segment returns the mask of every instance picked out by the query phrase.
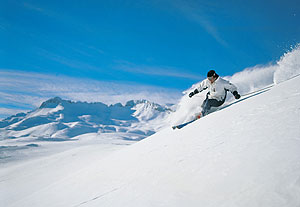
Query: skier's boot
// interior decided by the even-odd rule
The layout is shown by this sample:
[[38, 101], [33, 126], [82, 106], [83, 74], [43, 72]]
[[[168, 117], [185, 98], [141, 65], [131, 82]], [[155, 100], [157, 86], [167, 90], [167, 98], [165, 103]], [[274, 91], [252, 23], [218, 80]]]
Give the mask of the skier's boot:
[[196, 119], [201, 119], [199, 118], [203, 117], [202, 112], [200, 112], [200, 113], [196, 115]]

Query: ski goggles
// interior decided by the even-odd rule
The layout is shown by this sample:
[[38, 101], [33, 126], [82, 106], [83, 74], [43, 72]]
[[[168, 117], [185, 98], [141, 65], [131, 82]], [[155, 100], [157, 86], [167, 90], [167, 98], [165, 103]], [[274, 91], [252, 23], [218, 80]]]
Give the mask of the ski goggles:
[[210, 76], [212, 77], [207, 77], [208, 80], [212, 81], [214, 77], [215, 76]]

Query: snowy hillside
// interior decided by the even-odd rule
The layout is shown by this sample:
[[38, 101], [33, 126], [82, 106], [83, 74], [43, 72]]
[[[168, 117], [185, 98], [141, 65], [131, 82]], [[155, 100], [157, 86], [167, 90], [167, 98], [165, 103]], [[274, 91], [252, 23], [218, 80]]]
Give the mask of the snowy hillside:
[[[259, 90], [268, 88], [294, 77], [300, 75], [300, 43], [295, 48], [290, 51], [286, 53], [274, 64], [262, 65], [244, 69], [243, 71], [237, 73], [232, 76], [224, 77], [223, 78], [228, 80], [236, 85], [240, 94], [243, 95], [247, 95]], [[201, 104], [206, 97], [206, 93], [205, 92], [195, 95], [192, 99], [187, 96], [188, 92], [194, 91], [195, 87], [200, 83], [195, 83], [192, 87], [183, 92], [184, 94], [181, 99], [177, 105], [176, 113], [173, 113], [169, 118], [169, 122], [173, 125], [179, 124], [190, 120], [194, 117], [196, 113], [201, 111]], [[231, 93], [227, 93], [227, 99], [225, 105], [230, 103], [234, 99]]]
[[[18, 114], [1, 122], [0, 158], [0, 205], [10, 207], [58, 206], [65, 207], [85, 206], [118, 207], [176, 206], [251, 207], [255, 206], [288, 207], [300, 207], [300, 54], [300, 46], [285, 54], [276, 64], [245, 69], [241, 72], [225, 78], [237, 85], [242, 98], [236, 101], [229, 95], [222, 109], [208, 115], [179, 130], [172, 130], [170, 126], [175, 123], [180, 123], [191, 118], [197, 110], [205, 94], [197, 94], [193, 100], [184, 95], [178, 104], [176, 111], [168, 116], [169, 109], [146, 101], [131, 101], [124, 105], [119, 104], [108, 106], [100, 103], [90, 104], [80, 102], [76, 103], [55, 98], [43, 103], [39, 109], [26, 114]], [[157, 130], [155, 134], [135, 143], [131, 140], [139, 140]], [[18, 162], [4, 163], [7, 159], [22, 160]], [[193, 89], [193, 85], [185, 94]]]
[[109, 106], [102, 103], [87, 103], [66, 101], [57, 97], [44, 102], [38, 109], [26, 114], [22, 113], [8, 118], [0, 122], [0, 128], [4, 129], [0, 135], [2, 139], [6, 138], [33, 137], [43, 139], [58, 138], [69, 138], [83, 134], [97, 132], [101, 133], [110, 132], [127, 132], [130, 130], [140, 130], [137, 134], [146, 135], [153, 134], [156, 126], [152, 125], [154, 127], [150, 128], [142, 127], [141, 122], [147, 122], [158, 118], [162, 118], [171, 111], [169, 108], [161, 106], [157, 104], [151, 103], [145, 100], [137, 101], [128, 101], [124, 107], [121, 103]]
[[0, 122], [0, 163], [6, 162], [14, 159], [23, 157], [24, 152], [37, 151], [41, 147], [47, 146], [47, 142], [75, 141], [86, 137], [81, 135], [89, 134], [89, 137], [95, 137], [107, 139], [107, 136], [114, 137], [114, 139], [138, 141], [154, 133], [166, 124], [165, 119], [170, 112], [170, 108], [166, 106], [162, 106], [145, 100], [129, 101], [124, 105], [119, 103], [114, 105], [109, 106], [102, 103], [73, 102], [61, 99], [57, 97], [46, 101], [36, 110], [26, 113], [21, 113], [10, 117]]
[[65, 207], [82, 206], [94, 207], [141, 206], [188, 206], [243, 207], [264, 206], [293, 207], [300, 206], [300, 83], [299, 76], [274, 86], [249, 98], [207, 116], [187, 126], [181, 130], [173, 130], [169, 127], [137, 143], [113, 152], [108, 152], [104, 154], [93, 146], [87, 146], [71, 150], [9, 168], [1, 169], [0, 174], [1, 179], [0, 186], [1, 202], [5, 207], [18, 206], [22, 207], [47, 206]]

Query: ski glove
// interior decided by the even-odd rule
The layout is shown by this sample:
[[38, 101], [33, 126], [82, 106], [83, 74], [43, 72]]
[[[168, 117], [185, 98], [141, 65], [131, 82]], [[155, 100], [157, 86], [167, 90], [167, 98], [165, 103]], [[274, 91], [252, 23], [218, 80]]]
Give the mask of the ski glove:
[[237, 91], [234, 91], [232, 94], [234, 95], [235, 99], [239, 99], [241, 97], [240, 94], [239, 95]]
[[199, 93], [198, 89], [195, 89], [194, 91], [189, 94], [189, 96], [190, 98], [196, 94]]

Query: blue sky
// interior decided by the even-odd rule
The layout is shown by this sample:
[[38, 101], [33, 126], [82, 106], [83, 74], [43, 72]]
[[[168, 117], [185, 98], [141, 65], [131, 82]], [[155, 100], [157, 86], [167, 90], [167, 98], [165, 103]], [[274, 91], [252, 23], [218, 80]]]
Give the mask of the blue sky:
[[[130, 98], [125, 87], [129, 87], [132, 95], [136, 89], [134, 97], [145, 92], [161, 93], [165, 95], [165, 99], [174, 97], [182, 91], [204, 78], [208, 70], [214, 69], [222, 76], [231, 75], [246, 68], [261, 64], [268, 64], [276, 61], [293, 46], [300, 42], [300, 4], [295, 0], [280, 1], [276, 0], [255, 0], [251, 1], [233, 0], [224, 1], [168, 0], [139, 1], [123, 0], [101, 1], [103, 0], [70, 1], [12, 0], [6, 1], [1, 0], [0, 15], [0, 71], [6, 79], [6, 85], [2, 85], [0, 103], [0, 107], [7, 109], [11, 108], [28, 109], [33, 107], [33, 102], [28, 103], [22, 108], [16, 102], [17, 97], [29, 93], [34, 101], [40, 101], [51, 96], [61, 95], [61, 88], [71, 88], [67, 85], [71, 82], [72, 88], [68, 92], [80, 92], [81, 88], [76, 88], [74, 82], [85, 82], [96, 81], [99, 88], [104, 92], [100, 86], [114, 84], [114, 90], [107, 90], [106, 95], [109, 100], [110, 93], [117, 95], [126, 94]], [[43, 79], [47, 88], [47, 94], [40, 92], [35, 94], [36, 89], [31, 85], [30, 76], [34, 80], [39, 75], [50, 77]], [[54, 87], [56, 81], [54, 77], [60, 80], [73, 80], [60, 87]], [[32, 90], [25, 91], [21, 86], [25, 76], [27, 86]], [[11, 88], [9, 81], [21, 83], [19, 88], [15, 87]], [[87, 100], [84, 96], [73, 98]], [[38, 84], [43, 85], [43, 81]], [[15, 76], [20, 78], [11, 78]]]

